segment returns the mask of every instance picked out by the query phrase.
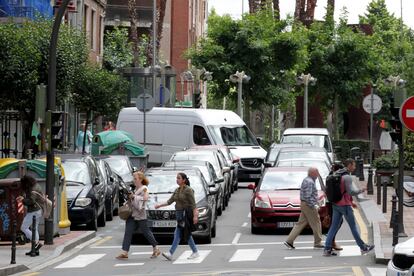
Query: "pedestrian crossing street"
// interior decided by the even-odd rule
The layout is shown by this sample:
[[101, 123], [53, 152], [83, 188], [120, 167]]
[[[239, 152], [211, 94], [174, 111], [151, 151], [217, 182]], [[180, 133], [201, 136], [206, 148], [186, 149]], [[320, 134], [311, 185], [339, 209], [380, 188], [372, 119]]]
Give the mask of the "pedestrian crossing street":
[[[142, 266], [146, 264], [145, 262], [134, 262], [134, 256], [142, 256], [142, 258], [135, 258], [141, 261], [148, 257], [152, 254], [152, 251], [144, 251], [136, 252], [132, 251], [129, 255], [129, 259], [124, 261], [115, 260], [116, 253], [84, 254], [78, 255], [54, 267], [54, 269], [62, 269], [83, 268], [101, 260], [106, 256], [114, 260], [113, 267], [125, 267]], [[234, 251], [226, 261], [229, 263], [248, 262], [254, 262], [259, 260], [262, 255], [266, 253], [267, 250], [274, 250], [270, 248], [250, 248], [248, 249], [231, 249]], [[282, 257], [285, 261], [293, 261], [303, 259], [313, 259], [328, 258], [328, 257], [322, 257], [322, 250], [317, 250], [312, 247], [302, 246], [303, 247], [297, 246], [295, 250], [290, 250], [286, 249], [286, 256]], [[172, 262], [173, 265], [200, 264], [204, 262], [208, 262], [209, 256], [214, 255], [213, 251], [217, 248], [207, 249], [199, 249], [199, 258], [188, 260], [187, 258], [192, 254], [191, 250], [185, 250], [180, 254], [176, 254]], [[329, 257], [330, 258], [355, 257], [361, 256], [359, 247], [354, 245], [344, 245], [342, 251], [338, 252], [338, 257]], [[104, 246], [96, 246], [90, 248], [98, 249], [107, 248]], [[380, 275], [377, 270], [372, 270], [376, 273], [371, 275]], [[159, 256], [160, 259], [164, 260], [163, 256]]]

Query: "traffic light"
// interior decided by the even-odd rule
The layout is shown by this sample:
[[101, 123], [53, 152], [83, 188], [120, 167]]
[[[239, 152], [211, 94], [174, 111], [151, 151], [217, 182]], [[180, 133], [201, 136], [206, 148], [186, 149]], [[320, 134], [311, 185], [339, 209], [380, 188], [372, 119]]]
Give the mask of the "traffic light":
[[401, 144], [402, 140], [402, 133], [403, 131], [402, 124], [399, 117], [399, 112], [400, 108], [396, 107], [391, 107], [391, 112], [392, 118], [389, 122], [392, 129], [389, 133], [393, 141], [397, 144]]
[[194, 93], [193, 96], [193, 107], [196, 108], [201, 108], [202, 104], [202, 97], [201, 93]]
[[46, 147], [49, 151], [50, 150], [50, 146], [53, 148], [62, 148], [63, 146], [64, 130], [64, 121], [65, 113], [62, 111], [47, 111], [46, 118]]

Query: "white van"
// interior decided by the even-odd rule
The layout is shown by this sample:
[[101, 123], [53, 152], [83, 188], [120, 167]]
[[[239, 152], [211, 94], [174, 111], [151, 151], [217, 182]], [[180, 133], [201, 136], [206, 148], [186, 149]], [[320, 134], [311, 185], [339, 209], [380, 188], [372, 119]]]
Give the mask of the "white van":
[[[234, 155], [240, 158], [240, 163], [238, 175], [239, 181], [259, 181], [261, 173], [261, 167], [267, 152], [261, 147], [254, 136], [240, 117], [232, 111], [208, 109], [168, 108], [157, 107], [146, 113], [146, 144], [149, 155], [149, 163], [154, 164], [160, 164], [169, 160], [173, 153], [188, 148], [199, 145], [226, 145]], [[134, 136], [137, 142], [143, 143], [143, 113], [139, 111], [134, 107], [122, 109], [119, 114], [117, 124], [117, 129], [129, 132]]]
[[332, 143], [328, 130], [325, 128], [289, 128], [285, 130], [281, 139], [281, 143], [286, 144], [286, 143], [305, 144], [309, 144], [314, 147], [321, 147], [325, 148], [332, 162], [335, 161]]

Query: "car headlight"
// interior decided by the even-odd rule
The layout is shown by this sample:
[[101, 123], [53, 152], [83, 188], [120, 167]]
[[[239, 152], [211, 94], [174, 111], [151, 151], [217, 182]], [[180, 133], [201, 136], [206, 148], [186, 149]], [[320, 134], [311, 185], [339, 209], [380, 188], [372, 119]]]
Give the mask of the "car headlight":
[[255, 207], [262, 208], [271, 208], [270, 204], [268, 202], [261, 200], [263, 199], [255, 198]]
[[85, 207], [89, 205], [90, 203], [91, 205], [92, 199], [90, 198], [85, 197], [87, 198], [80, 198], [76, 199], [75, 204], [75, 206], [81, 207]]
[[318, 205], [321, 207], [325, 207], [326, 203], [326, 198], [324, 197], [322, 198], [318, 201]]
[[202, 207], [198, 208], [198, 216], [201, 217], [205, 216], [208, 212], [208, 208], [206, 207]]

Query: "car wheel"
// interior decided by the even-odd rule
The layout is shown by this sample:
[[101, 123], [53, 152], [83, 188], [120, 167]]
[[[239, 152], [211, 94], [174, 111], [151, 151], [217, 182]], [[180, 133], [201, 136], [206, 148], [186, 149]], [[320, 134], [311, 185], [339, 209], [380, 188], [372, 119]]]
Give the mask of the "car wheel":
[[222, 214], [222, 207], [219, 207], [216, 212], [217, 216], [221, 216]]
[[208, 236], [204, 237], [203, 236], [202, 243], [207, 244], [211, 244], [212, 240], [212, 234], [210, 229], [210, 232]]
[[100, 227], [104, 227], [106, 224], [106, 219], [105, 221], [106, 215], [106, 209], [105, 204], [104, 204], [102, 212], [99, 216], [98, 219], [98, 226]]
[[257, 227], [253, 227], [255, 226], [251, 225], [251, 233], [254, 234], [259, 234], [260, 230], [259, 232], [260, 229]]
[[110, 202], [108, 204], [106, 211], [106, 221], [112, 221], [113, 219], [113, 203], [111, 199]]
[[230, 196], [228, 194], [225, 198], [225, 206], [227, 207], [229, 203]]
[[238, 189], [238, 182], [237, 180], [234, 186], [234, 190], [237, 191]]
[[119, 204], [119, 200], [115, 205], [113, 210], [113, 214], [114, 216], [118, 216]]
[[225, 197], [223, 197], [222, 200], [222, 207], [221, 208], [223, 212], [226, 208], [225, 200], [226, 202]]
[[217, 224], [215, 223], [213, 228], [211, 230], [211, 237], [215, 238], [216, 236], [216, 230]]
[[98, 222], [96, 210], [94, 212], [92, 221], [87, 224], [87, 229], [94, 231], [97, 231], [98, 227]]

